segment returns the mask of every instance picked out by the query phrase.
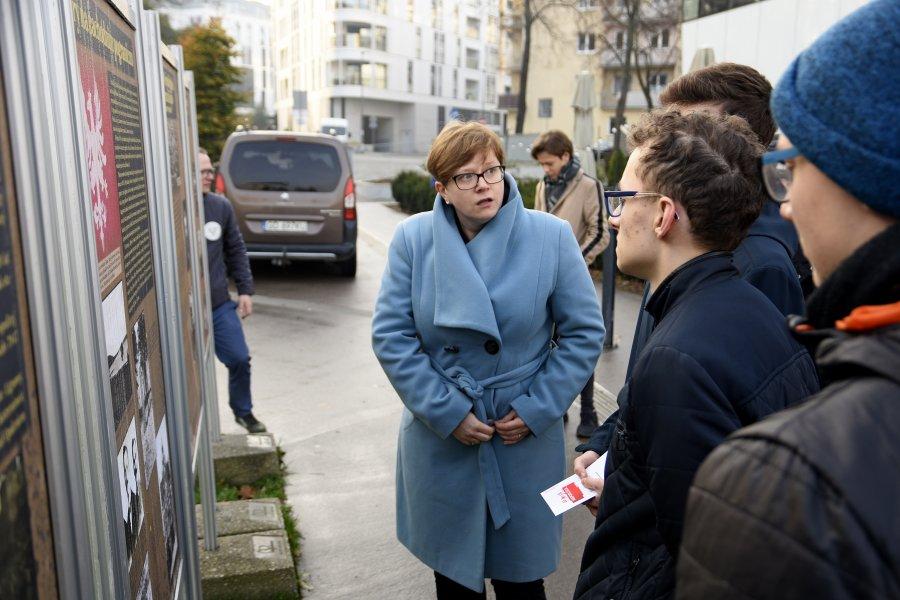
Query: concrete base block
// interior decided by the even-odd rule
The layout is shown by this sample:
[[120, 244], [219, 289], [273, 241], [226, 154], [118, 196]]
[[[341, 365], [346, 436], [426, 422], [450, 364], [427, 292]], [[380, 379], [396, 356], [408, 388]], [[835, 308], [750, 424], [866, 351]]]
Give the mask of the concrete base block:
[[[217, 525], [217, 533], [218, 537], [258, 532], [284, 529], [284, 523], [281, 508], [281, 503], [278, 499], [264, 498], [265, 499], [245, 500], [217, 503], [216, 521]], [[195, 509], [198, 529], [198, 538], [203, 539], [205, 534], [202, 505], [196, 505]]]
[[270, 600], [299, 598], [294, 567], [287, 538], [283, 530], [229, 536], [219, 538], [219, 548], [211, 553], [200, 547], [200, 556], [203, 598], [210, 600]]
[[238, 486], [252, 483], [265, 476], [280, 474], [280, 467], [276, 447], [273, 435], [269, 433], [261, 434], [225, 434], [221, 435], [221, 441], [213, 444], [213, 454], [216, 480]]

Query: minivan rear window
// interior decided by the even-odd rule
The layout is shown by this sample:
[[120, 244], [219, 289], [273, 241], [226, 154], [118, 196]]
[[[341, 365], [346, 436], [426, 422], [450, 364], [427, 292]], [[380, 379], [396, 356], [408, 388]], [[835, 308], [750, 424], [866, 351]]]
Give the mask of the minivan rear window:
[[228, 165], [230, 175], [234, 185], [243, 190], [278, 191], [330, 192], [336, 189], [341, 179], [341, 165], [337, 151], [330, 145], [311, 142], [284, 140], [255, 140], [236, 143]]

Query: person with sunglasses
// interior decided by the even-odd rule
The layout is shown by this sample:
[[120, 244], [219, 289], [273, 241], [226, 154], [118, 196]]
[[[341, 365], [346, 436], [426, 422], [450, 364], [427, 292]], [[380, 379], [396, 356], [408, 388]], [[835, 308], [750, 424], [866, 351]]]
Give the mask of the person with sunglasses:
[[562, 418], [595, 366], [603, 345], [604, 327], [595, 289], [571, 227], [558, 217], [525, 208], [513, 177], [505, 173], [503, 145], [499, 137], [484, 124], [452, 122], [435, 138], [426, 163], [437, 190], [433, 210], [406, 219], [396, 228], [372, 319], [373, 350], [404, 405], [398, 444], [397, 479], [397, 532], [400, 542], [433, 571], [438, 599], [485, 598], [485, 579], [491, 579], [498, 600], [546, 599], [542, 578], [556, 570], [561, 554], [562, 521], [551, 513], [539, 493], [566, 477], [565, 439]]
[[586, 543], [575, 593], [576, 600], [624, 598], [631, 600], [672, 598], [675, 590], [675, 569], [688, 490], [694, 473], [706, 455], [732, 432], [798, 402], [819, 389], [814, 366], [809, 354], [790, 336], [780, 312], [764, 294], [739, 276], [732, 254], [761, 210], [763, 202], [757, 164], [763, 148], [743, 118], [699, 112], [685, 113], [670, 109], [654, 111], [628, 133], [632, 151], [620, 183], [623, 191], [605, 192], [610, 225], [617, 230], [617, 266], [622, 272], [649, 281], [652, 292], [646, 308], [657, 324], [618, 396], [618, 416], [607, 455], [604, 479], [588, 476], [585, 467], [600, 458], [598, 453], [588, 449], [574, 465], [585, 486], [599, 493], [588, 505], [596, 515], [595, 528]]
[[801, 405], [736, 433], [710, 455], [699, 471], [690, 491], [677, 577], [678, 598], [816, 600], [900, 598], [900, 193], [896, 190], [900, 175], [900, 85], [883, 77], [900, 66], [900, 4], [895, 0], [875, 0], [838, 22], [792, 62], [774, 90], [772, 108], [783, 134], [776, 149], [762, 157], [762, 173], [769, 195], [781, 205], [781, 214], [795, 224], [818, 286], [807, 302], [806, 318], [790, 321], [795, 335], [814, 355], [824, 388]]
[[[215, 351], [218, 359], [229, 369], [229, 403], [237, 423], [251, 433], [261, 433], [266, 431], [265, 425], [254, 416], [252, 410], [250, 354], [240, 321], [252, 314], [252, 296], [254, 292], [254, 284], [245, 245], [230, 201], [225, 197], [212, 193], [212, 185], [215, 174], [210, 158], [204, 149], [200, 149], [198, 160], [201, 179], [205, 220], [204, 233], [206, 239]], [[228, 289], [229, 276], [235, 283], [238, 294], [238, 302], [233, 301]]]

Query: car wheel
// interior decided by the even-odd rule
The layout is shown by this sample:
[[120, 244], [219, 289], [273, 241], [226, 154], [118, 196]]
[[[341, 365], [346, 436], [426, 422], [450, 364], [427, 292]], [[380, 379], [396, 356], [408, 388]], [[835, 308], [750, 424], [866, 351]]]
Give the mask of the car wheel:
[[357, 259], [355, 253], [351, 258], [344, 261], [338, 263], [338, 267], [339, 273], [342, 277], [353, 278], [355, 277], [357, 268]]

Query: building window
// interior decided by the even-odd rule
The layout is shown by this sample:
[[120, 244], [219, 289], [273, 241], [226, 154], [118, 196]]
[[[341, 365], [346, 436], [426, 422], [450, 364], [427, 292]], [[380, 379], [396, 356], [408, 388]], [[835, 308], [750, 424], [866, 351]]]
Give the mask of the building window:
[[344, 8], [370, 10], [383, 14], [387, 14], [387, 0], [336, 0], [335, 8], [340, 9]]
[[615, 49], [624, 49], [624, 32], [618, 31], [615, 36]]
[[538, 100], [538, 117], [547, 119], [552, 118], [552, 98], [543, 98]]
[[591, 10], [596, 10], [599, 5], [599, 0], [578, 0], [577, 8], [582, 11]]
[[488, 16], [487, 25], [486, 39], [487, 43], [492, 44], [497, 44], [498, 41], [499, 29], [496, 17], [492, 16]]
[[445, 37], [443, 32], [434, 32], [434, 62], [440, 64], [444, 62], [445, 58]]
[[614, 93], [617, 97], [621, 95], [624, 87], [624, 76], [620, 75], [615, 75], [614, 78], [614, 86], [613, 84]]
[[596, 49], [596, 35], [593, 33], [578, 33], [578, 53], [593, 53]]
[[442, 0], [432, 0], [432, 27], [436, 29], [443, 29], [443, 4]]
[[466, 79], [465, 84], [465, 99], [471, 101], [479, 101], [479, 81], [477, 80]]
[[462, 65], [462, 51], [461, 40], [457, 37], [456, 52], [456, 66], [459, 67]]
[[466, 48], [466, 67], [470, 69], [479, 69], [480, 53], [478, 49], [470, 48]]
[[651, 37], [650, 42], [650, 46], [654, 48], [665, 48], [669, 47], [669, 31], [670, 30], [666, 29], [660, 32], [654, 33]]
[[667, 85], [668, 81], [668, 74], [664, 73], [654, 73], [649, 77], [648, 82], [649, 87], [654, 91], [659, 91]]
[[336, 47], [363, 48], [367, 48], [385, 51], [387, 47], [386, 39], [387, 31], [385, 27], [374, 26], [367, 24], [345, 23], [336, 23]]
[[486, 60], [487, 64], [486, 65], [485, 70], [489, 72], [496, 72], [499, 67], [499, 53], [496, 48], [490, 47], [488, 50]]
[[496, 104], [497, 100], [496, 89], [496, 78], [492, 75], [487, 75], [485, 82], [485, 102], [489, 104]]
[[416, 58], [422, 59], [422, 31], [421, 27], [416, 27]]
[[415, 0], [407, 0], [407, 22], [414, 22], [415, 10]]
[[407, 64], [407, 87], [409, 93], [413, 92], [413, 63], [410, 59]]
[[466, 36], [471, 39], [480, 39], [480, 19], [471, 17], [467, 17], [466, 22]]

